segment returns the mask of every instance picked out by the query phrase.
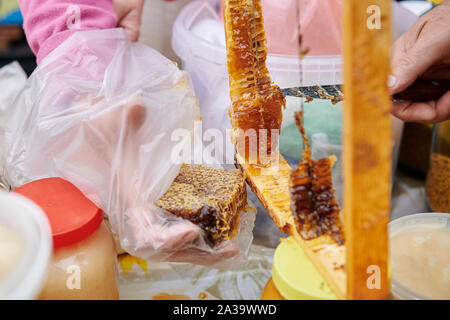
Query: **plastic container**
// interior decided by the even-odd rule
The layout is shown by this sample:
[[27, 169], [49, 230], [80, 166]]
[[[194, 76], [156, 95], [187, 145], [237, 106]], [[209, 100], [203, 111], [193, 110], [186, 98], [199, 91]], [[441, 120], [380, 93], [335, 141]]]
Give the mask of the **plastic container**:
[[24, 195], [41, 207], [49, 219], [52, 232], [54, 250], [52, 259], [50, 264], [48, 277], [39, 298], [44, 299], [72, 300], [77, 299], [89, 299], [102, 300], [119, 298], [117, 283], [117, 263], [113, 237], [109, 230], [103, 222], [103, 212], [89, 200], [71, 183], [59, 178], [48, 178], [34, 181], [17, 188], [14, 192]]
[[394, 298], [403, 300], [442, 299], [450, 300], [450, 215], [443, 213], [423, 213], [406, 216], [395, 220], [389, 223], [390, 245], [390, 258], [392, 269], [392, 288], [391, 292]]
[[141, 22], [139, 42], [143, 43], [158, 51], [159, 52], [169, 59], [179, 62], [170, 44], [171, 30], [168, 26], [172, 26], [173, 23], [178, 13], [190, 0], [165, 1], [163, 0], [145, 0], [141, 20]]
[[[208, 2], [200, 1], [193, 1], [182, 9], [174, 23], [172, 37], [172, 46], [175, 52], [182, 60], [182, 68], [190, 73], [199, 102], [203, 121], [203, 129], [217, 128], [223, 131], [223, 136], [228, 137], [225, 131], [231, 127], [227, 112], [230, 105], [229, 88], [226, 59], [224, 28], [217, 12]], [[343, 75], [343, 60], [341, 55], [305, 56], [301, 61], [297, 55], [269, 54], [267, 58], [267, 64], [272, 80], [282, 88], [304, 85], [326, 85], [342, 83]], [[319, 132], [329, 133], [331, 127], [341, 127], [341, 102], [334, 106], [328, 101], [314, 100], [305, 105], [305, 124], [308, 135]], [[294, 113], [300, 109], [300, 98], [287, 97], [286, 109], [283, 113], [282, 131], [280, 138], [280, 150], [284, 155], [298, 160], [301, 153], [301, 140], [294, 123]], [[394, 137], [394, 147], [393, 168], [396, 167], [397, 158], [403, 127], [403, 122], [393, 117]], [[340, 141], [340, 129], [336, 139]], [[234, 159], [231, 153], [228, 158]], [[291, 143], [296, 140], [296, 144]]]
[[426, 192], [428, 204], [432, 211], [450, 213], [450, 120], [448, 120], [443, 122], [435, 124], [433, 130], [433, 134], [431, 152], [426, 182]]
[[337, 299], [335, 295], [331, 290], [326, 282], [293, 238], [289, 238], [283, 239], [275, 251], [272, 272], [272, 279], [274, 287], [271, 286], [270, 281], [267, 285], [263, 294], [263, 297], [267, 296], [276, 297], [278, 292], [282, 297], [288, 300], [333, 300]]
[[[192, 77], [196, 93], [203, 111], [207, 105], [209, 109], [221, 110], [224, 116], [230, 103], [224, 31], [224, 27], [217, 13], [208, 2], [194, 1], [184, 7], [176, 19], [173, 27], [172, 46], [175, 52], [182, 60], [182, 68], [188, 71]], [[310, 57], [305, 57], [301, 62], [297, 55], [268, 54], [267, 64], [272, 80], [282, 88], [295, 86], [299, 85], [301, 68], [302, 72], [303, 85], [323, 84], [323, 85], [340, 83], [343, 75], [342, 60], [341, 55]], [[298, 105], [298, 99], [292, 98], [295, 103], [290, 103], [291, 98], [288, 96], [287, 109], [284, 116], [283, 127], [293, 123], [293, 108]], [[209, 121], [202, 115], [205, 122]]]
[[52, 246], [52, 242], [49, 223], [45, 215], [39, 207], [31, 201], [21, 196], [0, 191], [0, 239], [1, 237], [0, 246], [2, 254], [0, 258], [0, 300], [9, 299], [33, 299], [37, 297], [45, 281], [48, 266], [51, 255]]

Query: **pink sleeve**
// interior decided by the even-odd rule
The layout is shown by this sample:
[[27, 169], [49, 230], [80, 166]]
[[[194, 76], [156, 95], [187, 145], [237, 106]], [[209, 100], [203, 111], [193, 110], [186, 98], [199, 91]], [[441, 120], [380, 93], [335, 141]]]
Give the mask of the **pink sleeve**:
[[38, 63], [47, 55], [73, 33], [79, 30], [101, 29], [114, 28], [118, 22], [114, 12], [112, 0], [19, 0], [20, 6], [24, 21], [23, 25], [28, 42], [31, 48], [36, 55]]

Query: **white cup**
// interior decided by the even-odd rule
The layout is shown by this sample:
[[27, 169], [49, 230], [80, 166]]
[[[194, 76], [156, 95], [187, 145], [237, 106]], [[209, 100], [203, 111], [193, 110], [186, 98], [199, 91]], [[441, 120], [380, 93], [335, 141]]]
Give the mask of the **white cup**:
[[23, 242], [23, 252], [15, 265], [4, 275], [0, 279], [0, 299], [18, 299], [23, 300], [36, 298], [39, 294], [45, 281], [48, 266], [52, 251], [52, 240], [49, 222], [43, 211], [35, 203], [21, 195], [0, 191], [0, 224], [18, 235]]

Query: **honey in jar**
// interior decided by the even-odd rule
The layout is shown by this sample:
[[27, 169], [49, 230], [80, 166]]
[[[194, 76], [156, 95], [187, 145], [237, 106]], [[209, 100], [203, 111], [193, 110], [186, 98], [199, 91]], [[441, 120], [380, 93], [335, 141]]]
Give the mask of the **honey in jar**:
[[39, 298], [49, 300], [62, 300], [93, 299], [97, 300], [118, 299], [116, 251], [112, 234], [103, 221], [103, 211], [83, 195], [80, 190], [68, 181], [58, 178], [49, 178], [34, 181], [18, 188], [14, 191], [32, 200], [43, 209], [50, 223], [53, 239], [53, 255], [49, 266], [48, 275], [43, 289], [40, 294]]

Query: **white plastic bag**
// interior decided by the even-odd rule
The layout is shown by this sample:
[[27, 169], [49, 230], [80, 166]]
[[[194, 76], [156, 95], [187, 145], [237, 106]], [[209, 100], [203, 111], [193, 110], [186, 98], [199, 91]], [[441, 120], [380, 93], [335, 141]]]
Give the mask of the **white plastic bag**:
[[[4, 160], [1, 156], [4, 154], [3, 149], [4, 143], [3, 139], [4, 133], [3, 134], [4, 125], [7, 121], [8, 113], [10, 104], [14, 100], [18, 93], [22, 90], [25, 85], [27, 77], [25, 73], [18, 62], [15, 61], [1, 68], [0, 69], [0, 139], [0, 169], [4, 167]], [[0, 170], [0, 181], [1, 179], [2, 173]]]
[[171, 138], [175, 129], [193, 130], [195, 120], [199, 118], [199, 109], [188, 74], [179, 70], [175, 64], [154, 50], [142, 44], [129, 42], [122, 28], [76, 32], [44, 59], [28, 80], [26, 87], [11, 106], [5, 130], [5, 177], [10, 184], [16, 187], [33, 180], [47, 177], [58, 176], [68, 180], [74, 184], [107, 214], [114, 233], [119, 236], [122, 248], [134, 255], [145, 259], [190, 262], [219, 267], [244, 261], [251, 243], [252, 213], [241, 214], [239, 233], [236, 237], [214, 248], [205, 242], [202, 230], [193, 224], [156, 207], [155, 202], [168, 188], [178, 173], [180, 165], [172, 157], [172, 149], [182, 143]]
[[246, 266], [238, 270], [219, 270], [182, 263], [167, 263], [163, 262], [153, 263], [127, 255], [120, 255], [119, 260], [119, 288], [120, 298], [124, 300], [172, 299], [181, 298], [193, 300], [258, 300], [272, 273], [272, 268], [274, 249], [252, 244]]

